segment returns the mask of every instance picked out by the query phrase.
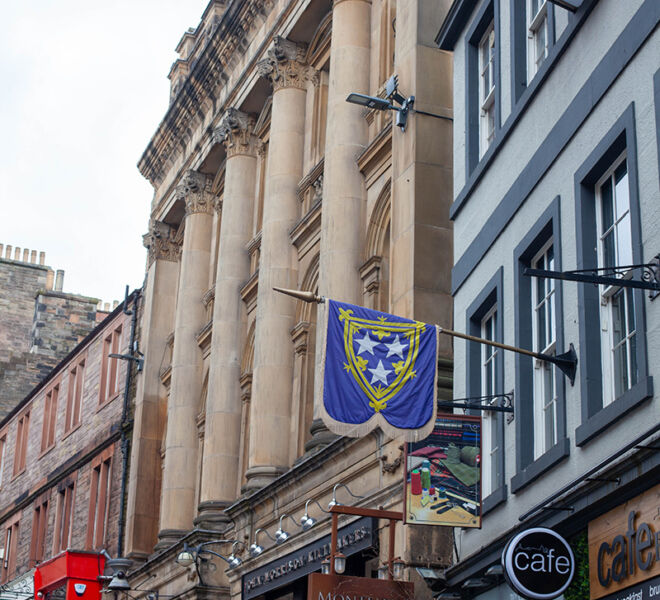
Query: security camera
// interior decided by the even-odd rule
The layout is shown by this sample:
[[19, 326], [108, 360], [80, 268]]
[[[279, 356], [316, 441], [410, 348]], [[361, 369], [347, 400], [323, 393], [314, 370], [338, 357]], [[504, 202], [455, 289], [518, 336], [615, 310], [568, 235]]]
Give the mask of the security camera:
[[125, 571], [117, 571], [107, 587], [108, 590], [113, 591], [127, 591], [131, 589], [126, 577]]

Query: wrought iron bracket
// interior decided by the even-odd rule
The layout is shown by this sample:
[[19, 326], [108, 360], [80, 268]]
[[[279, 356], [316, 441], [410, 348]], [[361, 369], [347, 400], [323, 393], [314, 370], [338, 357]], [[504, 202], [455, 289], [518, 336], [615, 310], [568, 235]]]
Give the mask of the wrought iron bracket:
[[[437, 407], [448, 408], [459, 408], [473, 410], [498, 412], [513, 413], [514, 409], [512, 404], [513, 400], [513, 392], [507, 393], [481, 396], [462, 398], [456, 399], [452, 401], [441, 401], [437, 403]], [[483, 404], [479, 401], [486, 400], [494, 400], [502, 397], [503, 401], [499, 405]]]
[[[599, 285], [641, 289], [649, 291], [649, 299], [654, 300], [660, 293], [660, 253], [648, 263], [569, 271], [555, 271], [527, 268], [523, 269], [523, 275], [535, 277], [574, 281]], [[634, 271], [642, 272], [637, 278], [631, 278]]]

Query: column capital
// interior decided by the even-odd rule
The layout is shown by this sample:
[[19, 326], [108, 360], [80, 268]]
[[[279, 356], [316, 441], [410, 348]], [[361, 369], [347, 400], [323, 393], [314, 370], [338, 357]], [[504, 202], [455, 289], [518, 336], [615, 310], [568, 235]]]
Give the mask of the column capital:
[[373, 0], [333, 0], [333, 8], [339, 4], [343, 2], [352, 1], [359, 1], [364, 2], [367, 4], [371, 5], [372, 1]]
[[166, 260], [174, 263], [180, 259], [181, 251], [181, 246], [175, 239], [176, 232], [174, 228], [163, 222], [155, 220], [151, 220], [149, 226], [149, 232], [143, 235], [143, 244], [148, 251], [148, 268], [156, 260]]
[[214, 140], [224, 144], [228, 158], [238, 155], [256, 156], [259, 140], [254, 134], [254, 127], [256, 120], [254, 116], [243, 112], [235, 108], [231, 107], [226, 112], [219, 127], [214, 130], [213, 135]]
[[305, 63], [304, 58], [306, 50], [306, 44], [293, 42], [281, 36], [275, 36], [272, 46], [267, 53], [267, 57], [257, 64], [258, 73], [262, 77], [270, 79], [275, 91], [285, 88], [292, 88], [305, 89], [307, 83], [313, 74], [309, 66]]
[[211, 178], [200, 172], [193, 170], [188, 170], [184, 174], [176, 188], [176, 198], [184, 201], [186, 208], [186, 216], [195, 213], [202, 213], [211, 214], [213, 210], [213, 198], [210, 190], [211, 186]]

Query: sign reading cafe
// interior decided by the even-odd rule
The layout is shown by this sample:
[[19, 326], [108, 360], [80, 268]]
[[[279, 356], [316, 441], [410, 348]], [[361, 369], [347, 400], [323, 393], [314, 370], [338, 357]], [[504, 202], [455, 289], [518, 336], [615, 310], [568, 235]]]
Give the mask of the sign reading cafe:
[[[319, 570], [322, 562], [330, 553], [330, 534], [287, 555], [279, 558], [243, 576], [242, 583], [244, 600], [248, 600], [264, 593], [292, 582], [308, 574]], [[371, 546], [373, 542], [373, 519], [365, 517], [357, 520], [350, 524], [338, 530], [338, 548], [344, 555], [349, 556]]]
[[571, 583], [575, 568], [575, 559], [569, 544], [557, 533], [547, 528], [537, 527], [523, 531], [512, 538], [505, 547], [502, 556], [502, 564], [508, 584], [520, 595], [531, 600], [549, 600], [559, 597]]

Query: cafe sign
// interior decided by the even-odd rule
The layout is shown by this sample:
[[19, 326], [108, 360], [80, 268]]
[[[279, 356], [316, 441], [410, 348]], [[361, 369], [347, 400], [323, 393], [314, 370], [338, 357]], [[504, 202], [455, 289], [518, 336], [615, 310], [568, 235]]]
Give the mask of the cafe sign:
[[414, 583], [395, 580], [385, 580], [361, 577], [333, 575], [327, 575], [319, 573], [312, 573], [308, 579], [308, 589], [307, 600], [414, 600]]
[[525, 530], [515, 536], [507, 543], [502, 554], [502, 564], [507, 582], [519, 595], [532, 600], [549, 600], [559, 597], [571, 583], [575, 568], [575, 560], [572, 550], [564, 538], [552, 530], [540, 527]]
[[[243, 599], [248, 600], [289, 583], [320, 569], [322, 561], [330, 555], [330, 544], [331, 538], [329, 534], [285, 556], [281, 556], [273, 561], [244, 575], [242, 579]], [[363, 517], [346, 526], [339, 529], [337, 543], [338, 549], [347, 557], [373, 545], [373, 520], [367, 517]]]
[[[594, 600], [605, 597], [627, 597], [622, 593], [630, 588], [639, 588], [639, 592], [632, 592], [631, 600], [642, 600], [645, 592], [649, 597], [656, 596], [654, 586], [639, 586], [641, 582], [660, 578], [660, 484], [592, 521], [588, 525], [590, 579], [590, 598]], [[660, 589], [657, 597], [660, 600]]]

